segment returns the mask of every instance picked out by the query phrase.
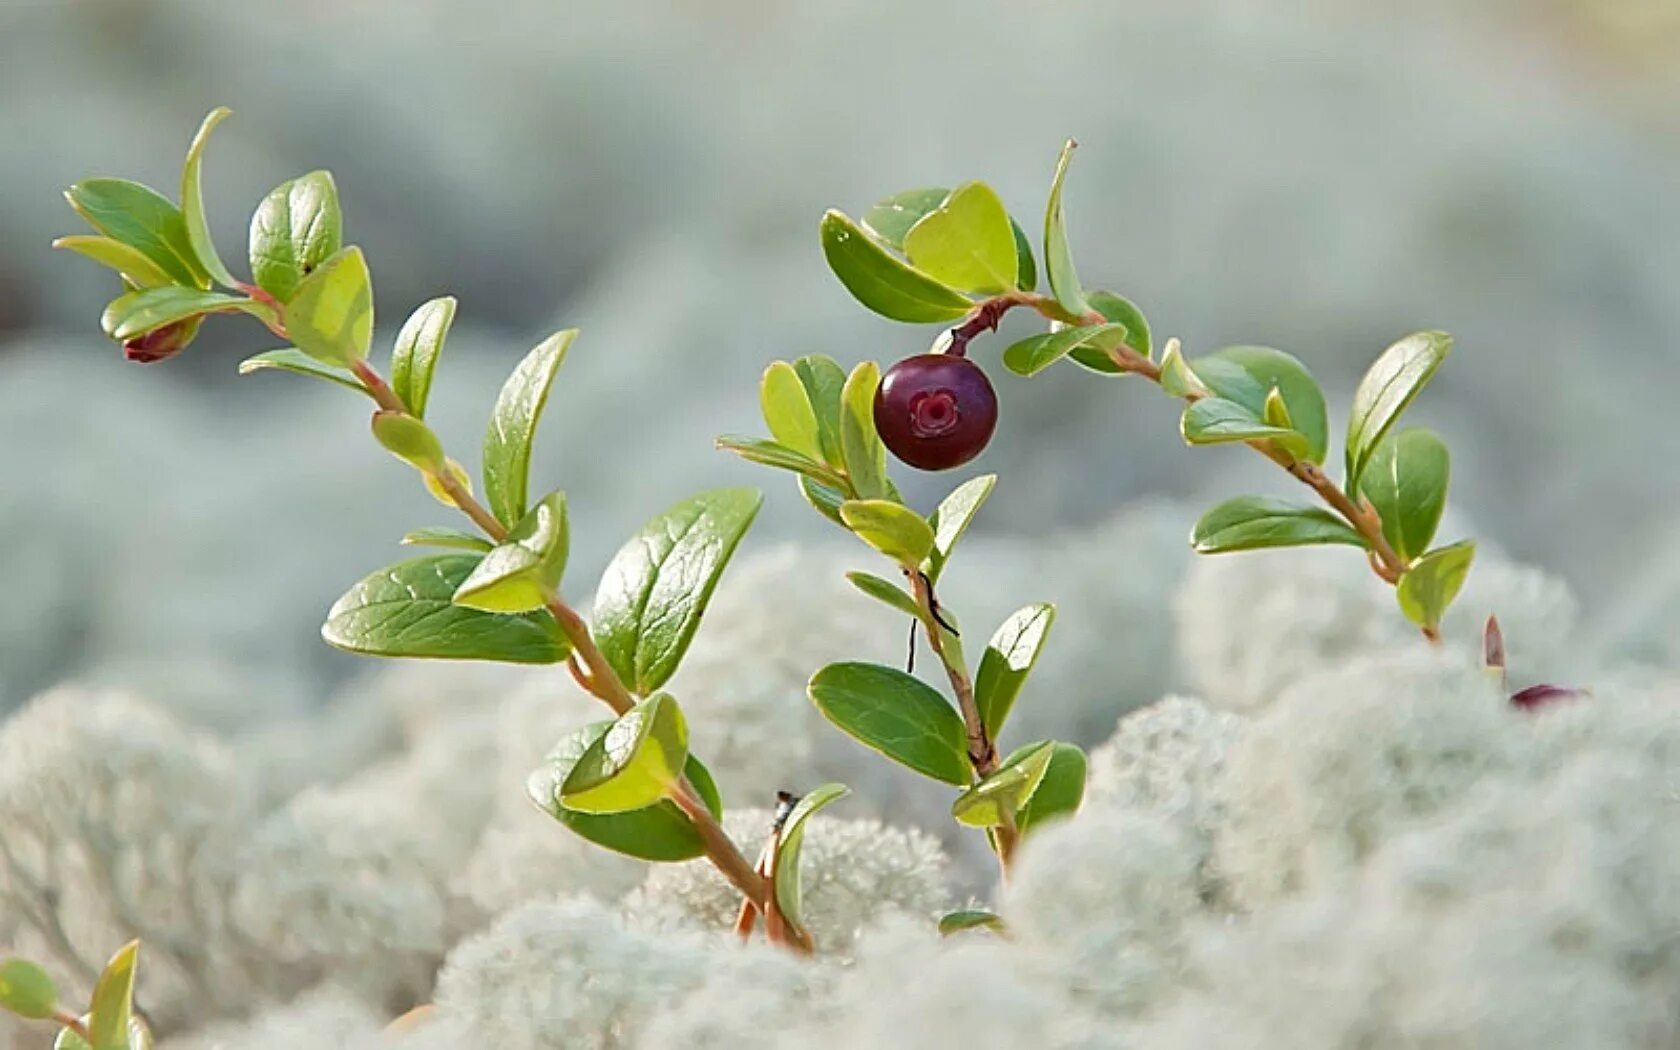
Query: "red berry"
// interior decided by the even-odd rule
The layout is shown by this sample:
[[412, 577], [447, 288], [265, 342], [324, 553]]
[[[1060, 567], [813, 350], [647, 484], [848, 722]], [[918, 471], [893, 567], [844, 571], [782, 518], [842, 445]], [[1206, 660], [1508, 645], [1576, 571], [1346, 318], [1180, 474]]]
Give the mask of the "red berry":
[[876, 427], [886, 447], [898, 458], [913, 467], [931, 471], [949, 469], [970, 461], [986, 447], [996, 426], [998, 410], [995, 392], [984, 371], [970, 360], [956, 355], [931, 353], [904, 358], [885, 372], [875, 397], [873, 412]]

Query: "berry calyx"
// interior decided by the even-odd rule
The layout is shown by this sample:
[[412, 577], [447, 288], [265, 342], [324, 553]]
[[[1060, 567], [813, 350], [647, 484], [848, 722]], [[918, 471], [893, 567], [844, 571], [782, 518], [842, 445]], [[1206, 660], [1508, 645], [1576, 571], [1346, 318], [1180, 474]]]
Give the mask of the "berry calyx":
[[873, 411], [875, 425], [886, 447], [900, 460], [917, 469], [933, 471], [950, 469], [972, 460], [986, 447], [996, 427], [998, 410], [995, 392], [983, 370], [973, 362], [954, 353], [929, 353], [902, 359], [885, 372], [875, 397]]

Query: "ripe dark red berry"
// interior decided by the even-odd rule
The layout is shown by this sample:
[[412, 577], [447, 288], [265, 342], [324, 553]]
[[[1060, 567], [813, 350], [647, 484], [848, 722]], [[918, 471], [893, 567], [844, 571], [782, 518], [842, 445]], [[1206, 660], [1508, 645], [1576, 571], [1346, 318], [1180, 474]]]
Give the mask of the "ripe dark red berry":
[[985, 448], [995, 429], [998, 413], [996, 394], [983, 369], [964, 357], [949, 353], [916, 355], [900, 361], [885, 372], [876, 394], [873, 413], [876, 427], [886, 447], [898, 458], [913, 467], [931, 471], [951, 469], [971, 460]]

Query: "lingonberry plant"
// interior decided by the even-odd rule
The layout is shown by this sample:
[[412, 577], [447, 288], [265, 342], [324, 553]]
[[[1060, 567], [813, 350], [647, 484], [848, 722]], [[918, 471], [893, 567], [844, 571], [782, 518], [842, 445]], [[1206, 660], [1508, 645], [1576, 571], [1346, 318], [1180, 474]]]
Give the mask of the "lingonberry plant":
[[134, 1005], [139, 951], [139, 942], [131, 942], [116, 953], [98, 975], [85, 1013], [71, 1010], [62, 1001], [56, 983], [43, 967], [19, 957], [0, 961], [0, 1007], [25, 1019], [49, 1022], [60, 1028], [53, 1050], [150, 1050], [154, 1043], [149, 1026]]

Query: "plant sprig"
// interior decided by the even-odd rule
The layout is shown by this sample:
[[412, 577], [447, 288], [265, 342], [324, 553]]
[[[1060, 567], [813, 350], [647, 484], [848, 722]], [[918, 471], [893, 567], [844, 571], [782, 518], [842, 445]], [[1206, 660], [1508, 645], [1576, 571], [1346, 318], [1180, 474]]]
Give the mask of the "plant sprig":
[[135, 1006], [135, 990], [140, 944], [136, 940], [119, 949], [98, 973], [86, 1011], [77, 1012], [68, 1007], [51, 975], [37, 963], [17, 957], [0, 960], [0, 1008], [24, 1019], [48, 1022], [59, 1027], [53, 1050], [153, 1050], [153, 1037], [148, 1024]]

